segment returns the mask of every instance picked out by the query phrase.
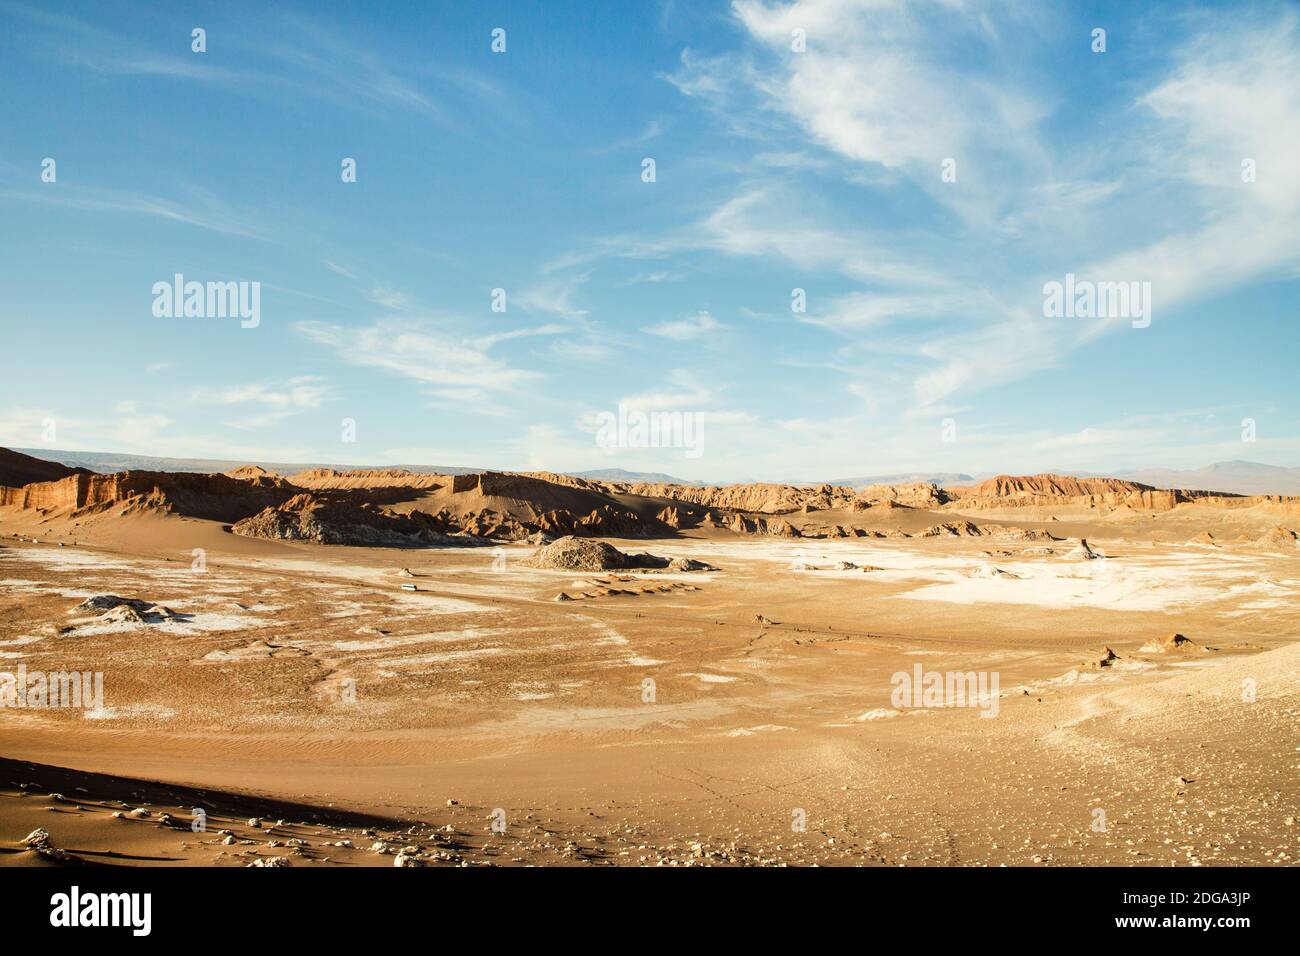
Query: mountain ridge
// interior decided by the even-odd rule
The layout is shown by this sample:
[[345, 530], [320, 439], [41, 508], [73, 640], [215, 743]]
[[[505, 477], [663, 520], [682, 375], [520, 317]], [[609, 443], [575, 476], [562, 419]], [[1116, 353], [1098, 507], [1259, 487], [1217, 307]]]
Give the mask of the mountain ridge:
[[[284, 476], [325, 469], [337, 472], [404, 471], [419, 475], [465, 475], [507, 470], [521, 473], [532, 469], [497, 469], [449, 465], [353, 464], [321, 462], [292, 463], [245, 459], [176, 458], [119, 453], [27, 448], [11, 448], [13, 452], [72, 470], [81, 469], [93, 472], [152, 471], [226, 473], [251, 466]], [[1237, 459], [1218, 462], [1196, 469], [1144, 468], [1106, 472], [1055, 470], [1039, 474], [1056, 474], [1081, 480], [1110, 478], [1135, 482], [1156, 488], [1215, 492], [1244, 495], [1300, 495], [1300, 467], [1285, 467]], [[931, 484], [946, 488], [975, 484], [999, 476], [992, 472], [938, 472], [916, 471], [825, 480], [786, 482], [804, 488], [826, 485], [859, 488], [876, 485]], [[758, 481], [711, 482], [685, 479], [662, 473], [610, 468], [560, 473], [582, 479], [631, 484], [671, 484], [686, 487], [720, 487], [730, 485], [771, 483]], [[39, 481], [61, 476], [53, 468], [38, 472], [49, 477], [29, 479]]]

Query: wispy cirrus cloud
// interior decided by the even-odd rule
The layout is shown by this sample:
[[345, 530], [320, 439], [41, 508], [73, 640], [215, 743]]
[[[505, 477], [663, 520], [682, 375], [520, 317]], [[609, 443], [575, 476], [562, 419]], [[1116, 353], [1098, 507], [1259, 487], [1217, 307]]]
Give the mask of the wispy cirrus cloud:
[[[1165, 322], [1180, 304], [1257, 277], [1296, 275], [1300, 268], [1295, 242], [1300, 176], [1286, 158], [1300, 150], [1300, 94], [1294, 81], [1300, 52], [1294, 11], [1266, 5], [1246, 16], [1202, 15], [1183, 24], [1191, 31], [1166, 72], [1137, 95], [1128, 116], [1133, 142], [1151, 144], [1145, 153], [1080, 157], [1045, 122], [1059, 106], [1056, 74], [1042, 57], [1028, 56], [1012, 65], [1000, 53], [1010, 42], [1034, 49], [1055, 17], [1051, 11], [940, 2], [806, 0], [790, 3], [734, 0], [732, 16], [750, 45], [711, 58], [688, 49], [671, 81], [685, 94], [735, 119], [734, 130], [763, 142], [788, 142], [792, 129], [806, 140], [777, 154], [799, 157], [785, 164], [791, 170], [825, 166], [807, 160], [810, 149], [873, 173], [863, 188], [896, 194], [909, 187], [928, 197], [938, 215], [928, 227], [900, 231], [897, 222], [853, 231], [817, 224], [817, 206], [799, 201], [795, 186], [746, 186], [711, 213], [681, 246], [783, 261], [802, 269], [829, 269], [865, 288], [824, 299], [800, 321], [849, 335], [905, 319], [911, 326], [912, 355], [894, 370], [912, 366], [914, 415], [935, 411], [940, 403], [1052, 367], [1091, 338], [1120, 328], [1114, 321], [1051, 323], [1039, 315], [1041, 282], [1071, 271], [1115, 280], [1150, 280]], [[1243, 156], [1255, 156], [1270, 182], [1243, 186], [1240, 175]], [[949, 241], [954, 229], [980, 236], [983, 246]], [[1083, 234], [1061, 235], [1062, 220], [1088, 223]], [[640, 243], [645, 253], [672, 251], [673, 241]], [[806, 52], [790, 50], [794, 30], [806, 31]], [[980, 56], [952, 56], [955, 44], [985, 51]], [[956, 183], [942, 180], [942, 163], [955, 162]], [[1006, 268], [1017, 257], [1032, 270]]]
[[82, 212], [149, 217], [190, 226], [216, 233], [247, 239], [262, 240], [266, 238], [263, 228], [256, 221], [256, 214], [220, 199], [205, 189], [189, 186], [183, 199], [172, 199], [146, 193], [60, 182], [56, 188], [37, 186], [22, 188], [7, 188], [0, 190], [0, 198], [11, 200], [59, 207]]
[[346, 326], [316, 321], [299, 322], [293, 328], [308, 341], [331, 349], [337, 358], [345, 363], [382, 370], [420, 385], [432, 396], [456, 404], [476, 404], [487, 411], [493, 401], [516, 394], [541, 380], [541, 374], [533, 370], [517, 368], [491, 355], [490, 350], [499, 338], [458, 336], [427, 323], [413, 320], [378, 320], [364, 326]]
[[140, 39], [143, 31], [115, 31], [68, 14], [6, 3], [0, 5], [21, 26], [13, 31], [22, 38], [24, 51], [41, 54], [66, 66], [110, 77], [149, 77], [201, 83], [277, 104], [308, 99], [369, 114], [416, 115], [459, 132], [464, 129], [450, 108], [451, 101], [493, 106], [492, 116], [513, 116], [516, 121], [523, 116], [513, 99], [533, 100], [526, 91], [508, 91], [492, 78], [463, 69], [449, 69], [421, 61], [402, 61], [379, 53], [362, 40], [325, 25], [319, 17], [272, 9], [240, 13], [241, 30], [211, 29], [210, 49], [234, 52], [238, 57], [198, 56], [191, 51], [188, 31], [169, 48]]
[[226, 422], [233, 427], [258, 428], [272, 425], [290, 416], [316, 409], [338, 397], [335, 389], [317, 375], [295, 376], [281, 383], [251, 383], [228, 386], [216, 389], [199, 389], [192, 393], [191, 400], [197, 404], [250, 410], [241, 417]]
[[682, 319], [665, 321], [642, 329], [646, 333], [679, 342], [691, 341], [707, 337], [730, 328], [716, 319], [707, 311], [701, 311]]
[[581, 319], [588, 315], [589, 311], [578, 306], [575, 302], [576, 297], [590, 277], [585, 272], [558, 276], [545, 276], [539, 282], [525, 287], [513, 296], [514, 303], [528, 312], [552, 314], [569, 319]]
[[713, 402], [716, 394], [715, 389], [700, 382], [693, 373], [685, 369], [674, 369], [669, 372], [665, 386], [652, 391], [623, 396], [618, 402], [632, 408], [649, 411], [660, 411], [680, 409], [701, 409]]

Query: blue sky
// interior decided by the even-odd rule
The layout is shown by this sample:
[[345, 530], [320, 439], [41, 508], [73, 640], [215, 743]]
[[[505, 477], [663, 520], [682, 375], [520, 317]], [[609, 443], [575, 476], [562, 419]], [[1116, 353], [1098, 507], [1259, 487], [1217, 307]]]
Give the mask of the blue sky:
[[[4, 351], [0, 444], [258, 460], [436, 464], [560, 470], [619, 467], [711, 480], [800, 480], [907, 471], [1114, 471], [1145, 466], [1192, 467], [1231, 458], [1300, 465], [1297, 308], [1300, 280], [1300, 14], [1294, 4], [858, 2], [610, 3], [211, 4], [0, 3], [0, 274]], [[189, 280], [261, 282], [261, 324], [247, 330], [229, 318], [155, 318], [151, 286], [179, 272]], [[1066, 277], [1152, 283], [1151, 323], [1043, 317], [1043, 284]], [[677, 448], [598, 448], [597, 417], [622, 405], [699, 416], [699, 455]], [[357, 160], [357, 182], [341, 181], [343, 158]], [[806, 290], [807, 312], [791, 312], [792, 289]], [[191, 51], [193, 28], [206, 30], [207, 52]], [[506, 52], [491, 51], [493, 28], [506, 30]], [[56, 160], [56, 182], [41, 181], [43, 159]], [[1094, 28], [1106, 30], [1106, 52], [1092, 52]], [[506, 290], [506, 311], [490, 309], [495, 288]], [[643, 159], [655, 160], [656, 181], [643, 182]], [[343, 441], [342, 419], [355, 420], [355, 442]]]

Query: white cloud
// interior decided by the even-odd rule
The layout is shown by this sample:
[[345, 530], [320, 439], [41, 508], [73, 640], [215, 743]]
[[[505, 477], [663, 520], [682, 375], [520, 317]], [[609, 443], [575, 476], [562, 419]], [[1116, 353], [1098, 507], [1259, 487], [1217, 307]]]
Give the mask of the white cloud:
[[384, 370], [420, 384], [436, 397], [455, 403], [473, 404], [488, 401], [490, 397], [513, 393], [540, 380], [540, 373], [513, 367], [489, 355], [488, 347], [473, 340], [460, 338], [424, 325], [407, 322], [379, 321], [355, 328], [307, 320], [299, 323], [294, 328], [311, 342], [331, 348], [339, 359], [351, 364]]
[[[1300, 16], [1289, 10], [1274, 21], [1262, 22], [1243, 17], [1216, 24], [1186, 46], [1173, 73], [1138, 100], [1138, 107], [1154, 117], [1149, 175], [1156, 185], [1180, 178], [1188, 185], [1185, 202], [1200, 215], [1199, 223], [1127, 252], [1101, 258], [1090, 270], [1099, 276], [1152, 281], [1155, 315], [1173, 306], [1259, 277], [1300, 276], [1300, 168], [1295, 159], [1300, 153]], [[1255, 162], [1256, 181], [1243, 182], [1243, 159]]]
[[184, 200], [175, 200], [142, 193], [65, 183], [60, 179], [59, 188], [6, 189], [0, 192], [4, 198], [39, 204], [48, 204], [85, 212], [139, 215], [182, 224], [217, 233], [259, 241], [265, 237], [260, 228], [252, 223], [253, 216], [250, 212], [238, 211], [235, 204], [216, 197], [205, 190], [193, 188]]
[[555, 324], [547, 324], [541, 326], [516, 329], [481, 336], [474, 340], [474, 344], [481, 349], [486, 350], [501, 342], [527, 337], [562, 334], [570, 330], [567, 326]]
[[305, 409], [316, 408], [332, 397], [332, 390], [319, 376], [298, 376], [290, 379], [279, 385], [256, 383], [231, 386], [213, 391], [199, 391], [195, 393], [195, 400], [204, 403], [227, 405], [249, 403], [261, 405], [276, 409]]
[[677, 409], [688, 409], [697, 410], [713, 401], [714, 391], [696, 380], [693, 374], [683, 369], [675, 369], [668, 374], [667, 388], [623, 397], [619, 402], [631, 408], [648, 411], [661, 411]]
[[529, 312], [541, 312], [557, 315], [571, 320], [588, 316], [588, 311], [577, 307], [573, 302], [578, 291], [588, 280], [588, 274], [574, 274], [549, 279], [524, 289], [515, 295], [507, 297], [508, 305], [511, 301]]
[[279, 384], [253, 383], [229, 386], [218, 389], [200, 389], [193, 393], [192, 400], [199, 405], [233, 406], [246, 406], [253, 408], [241, 418], [224, 423], [237, 428], [260, 428], [272, 425], [292, 415], [318, 408], [323, 404], [336, 398], [334, 390], [318, 376], [298, 376]]
[[[1043, 320], [1040, 285], [1069, 271], [1099, 280], [1151, 280], [1156, 321], [1170, 321], [1180, 305], [1263, 276], [1300, 276], [1300, 169], [1293, 160], [1300, 152], [1300, 43], [1295, 12], [1270, 10], [1179, 21], [1198, 30], [1124, 116], [1134, 149], [1121, 160], [1106, 152], [1081, 154], [1072, 140], [1048, 137], [1041, 124], [1058, 98], [1051, 64], [1027, 57], [1009, 64], [1003, 50], [1051, 34], [1040, 23], [1051, 11], [942, 2], [810, 0], [788, 3], [735, 0], [732, 10], [752, 47], [712, 61], [688, 50], [672, 80], [682, 92], [734, 117], [737, 130], [782, 148], [760, 152], [768, 165], [802, 167], [808, 149], [885, 174], [871, 188], [920, 189], [939, 213], [956, 212], [971, 236], [960, 246], [949, 244], [950, 217], [922, 229], [820, 226], [832, 217], [787, 184], [746, 185], [690, 231], [664, 240], [629, 243], [623, 254], [654, 255], [708, 249], [728, 255], [779, 259], [802, 271], [831, 270], [864, 288], [819, 299], [814, 288], [803, 322], [848, 336], [889, 325], [898, 339], [870, 355], [884, 377], [911, 370], [914, 415], [932, 414], [942, 402], [1050, 368], [1091, 339], [1129, 323]], [[1258, 183], [1241, 183], [1241, 161], [1248, 156], [1258, 164]], [[958, 184], [941, 182], [940, 162], [957, 159]], [[808, 52], [790, 52], [791, 30], [807, 30]], [[801, 131], [807, 142], [790, 144], [791, 128]]]
[[331, 271], [348, 279], [355, 280], [358, 278], [354, 272], [344, 267], [329, 260], [324, 260], [325, 266]]
[[725, 324], [718, 322], [708, 311], [702, 311], [685, 319], [665, 322], [643, 329], [647, 333], [676, 341], [689, 341], [705, 337], [728, 328]]
[[412, 309], [416, 304], [414, 299], [403, 291], [383, 286], [376, 286], [370, 290], [369, 295], [370, 299], [377, 304], [396, 311], [406, 311]]
[[569, 339], [553, 342], [547, 352], [558, 360], [565, 361], [572, 360], [586, 363], [601, 362], [607, 362], [615, 357], [616, 353], [609, 345], [590, 339], [581, 340]]

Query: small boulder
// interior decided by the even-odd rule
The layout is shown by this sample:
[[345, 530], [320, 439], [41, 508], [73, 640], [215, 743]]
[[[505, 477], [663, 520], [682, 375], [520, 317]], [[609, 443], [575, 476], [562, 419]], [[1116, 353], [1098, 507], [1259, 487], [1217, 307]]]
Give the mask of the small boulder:
[[681, 572], [708, 571], [716, 571], [717, 568], [705, 562], [683, 557], [678, 557], [670, 560], [667, 566], [667, 570]]
[[1204, 652], [1206, 649], [1179, 633], [1172, 633], [1144, 644], [1139, 650], [1143, 653], [1183, 653]]
[[1108, 647], [1103, 647], [1098, 657], [1089, 661], [1089, 666], [1096, 668], [1106, 668], [1112, 666], [1114, 661], [1119, 660], [1119, 656], [1115, 654], [1113, 650]]
[[1065, 554], [1064, 558], [1068, 560], [1091, 560], [1103, 558], [1106, 556], [1091, 547], [1085, 538], [1081, 538], [1078, 546]]

